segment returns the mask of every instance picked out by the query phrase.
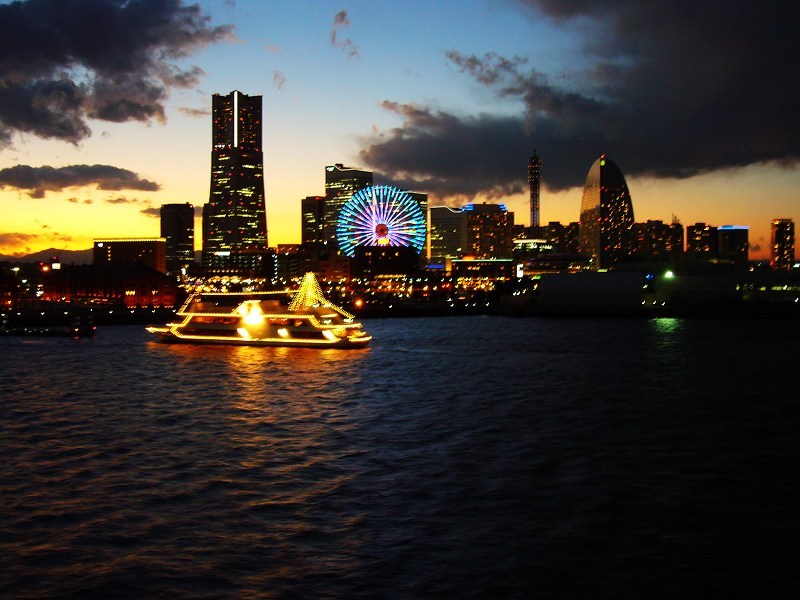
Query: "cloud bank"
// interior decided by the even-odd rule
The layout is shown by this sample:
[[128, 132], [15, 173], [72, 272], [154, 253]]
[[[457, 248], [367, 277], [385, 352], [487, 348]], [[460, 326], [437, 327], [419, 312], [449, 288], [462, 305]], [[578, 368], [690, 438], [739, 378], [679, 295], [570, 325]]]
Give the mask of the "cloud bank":
[[67, 188], [95, 185], [98, 189], [118, 191], [123, 189], [146, 191], [156, 191], [160, 189], [159, 184], [142, 178], [132, 171], [112, 166], [95, 164], [96, 165], [74, 165], [58, 168], [50, 166], [33, 167], [26, 165], [20, 165], [0, 170], [0, 188], [11, 188], [25, 191], [32, 198], [44, 198], [46, 191], [61, 191]]
[[403, 117], [402, 126], [367, 139], [359, 156], [365, 165], [416, 188], [442, 193], [496, 195], [525, 185], [527, 160], [534, 148], [543, 160], [543, 183], [553, 191], [582, 184], [589, 167], [601, 152], [611, 155], [627, 175], [684, 178], [711, 171], [773, 161], [793, 167], [800, 157], [800, 113], [795, 109], [800, 88], [800, 73], [796, 68], [800, 52], [792, 26], [800, 17], [800, 5], [785, 3], [756, 4], [741, 0], [719, 3], [613, 0], [516, 0], [530, 19], [548, 18], [574, 33], [583, 33], [582, 54], [570, 62], [590, 66], [579, 71], [556, 76], [536, 70], [534, 57], [504, 57], [492, 52], [479, 57], [452, 50], [444, 56], [450, 66], [499, 98], [519, 101], [520, 112], [512, 117], [459, 115], [386, 101], [383, 106]]
[[164, 120], [164, 103], [170, 88], [194, 86], [203, 72], [197, 67], [181, 68], [174, 63], [195, 51], [230, 35], [230, 26], [211, 26], [198, 5], [184, 5], [182, 0], [24, 0], [0, 5], [0, 107], [0, 146], [9, 145], [15, 132], [76, 143], [92, 134], [86, 120], [90, 118], [114, 122]]

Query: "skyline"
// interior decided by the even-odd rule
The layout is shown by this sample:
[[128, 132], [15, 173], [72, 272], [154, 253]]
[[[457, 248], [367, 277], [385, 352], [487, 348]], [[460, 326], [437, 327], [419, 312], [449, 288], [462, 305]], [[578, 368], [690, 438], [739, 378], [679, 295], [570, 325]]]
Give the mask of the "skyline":
[[475, 0], [453, 4], [405, 3], [402, 7], [364, 2], [264, 3], [252, 1], [199, 2], [98, 0], [90, 14], [78, 14], [79, 4], [27, 0], [0, 3], [0, 33], [8, 42], [0, 57], [6, 80], [0, 87], [0, 254], [17, 255], [49, 248], [82, 250], [101, 237], [158, 236], [160, 205], [189, 202], [199, 210], [209, 197], [211, 153], [211, 96], [235, 91], [264, 97], [263, 147], [268, 234], [271, 244], [300, 243], [301, 198], [324, 193], [324, 167], [338, 163], [375, 172], [375, 184], [388, 183], [428, 194], [431, 206], [490, 201], [505, 202], [519, 223], [529, 224], [527, 164], [534, 149], [542, 161], [541, 223], [578, 221], [582, 190], [589, 167], [603, 153], [621, 168], [630, 189], [635, 221], [680, 219], [682, 224], [745, 225], [750, 228], [751, 258], [768, 258], [770, 222], [777, 217], [800, 221], [797, 121], [794, 105], [799, 76], [786, 67], [797, 53], [788, 24], [800, 9], [776, 3], [758, 9], [748, 3], [677, 4], [658, 2], [641, 7], [622, 1], [575, 5], [565, 0]]

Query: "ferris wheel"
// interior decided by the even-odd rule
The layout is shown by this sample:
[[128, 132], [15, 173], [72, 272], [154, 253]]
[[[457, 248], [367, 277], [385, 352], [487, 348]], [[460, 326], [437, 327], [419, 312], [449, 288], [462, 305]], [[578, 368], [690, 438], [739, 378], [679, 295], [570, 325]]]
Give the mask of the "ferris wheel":
[[426, 235], [426, 217], [419, 203], [406, 192], [392, 186], [383, 185], [364, 188], [355, 193], [342, 208], [337, 223], [337, 240], [341, 251], [352, 259], [358, 246], [385, 246], [412, 247], [419, 253], [424, 246]]

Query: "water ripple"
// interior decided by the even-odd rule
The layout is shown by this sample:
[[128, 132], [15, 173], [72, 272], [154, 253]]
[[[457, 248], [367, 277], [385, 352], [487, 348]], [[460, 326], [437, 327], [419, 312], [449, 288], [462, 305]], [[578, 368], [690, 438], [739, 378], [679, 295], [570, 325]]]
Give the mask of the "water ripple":
[[1, 338], [4, 359], [0, 381], [0, 593], [3, 597], [160, 598], [405, 597], [724, 596], [775, 596], [798, 581], [786, 558], [796, 555], [798, 483], [798, 408], [793, 400], [796, 322], [463, 318], [378, 320], [368, 324], [375, 344], [363, 351], [153, 344], [140, 328], [105, 328], [92, 340]]

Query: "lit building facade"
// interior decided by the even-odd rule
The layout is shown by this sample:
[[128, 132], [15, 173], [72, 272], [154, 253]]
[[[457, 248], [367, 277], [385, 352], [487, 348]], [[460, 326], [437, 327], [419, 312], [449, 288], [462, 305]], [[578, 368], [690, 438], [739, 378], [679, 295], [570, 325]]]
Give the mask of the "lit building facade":
[[220, 273], [237, 272], [242, 261], [231, 256], [246, 249], [249, 256], [256, 256], [258, 250], [266, 250], [268, 244], [263, 172], [262, 129], [262, 96], [250, 96], [235, 91], [225, 96], [215, 94], [212, 98], [212, 136], [211, 181], [209, 202], [204, 208], [203, 265], [207, 271]]
[[161, 236], [166, 242], [166, 273], [173, 275], [180, 275], [182, 269], [186, 268], [194, 262], [194, 206], [188, 203], [182, 204], [163, 204], [160, 211], [160, 224]]
[[686, 248], [687, 252], [702, 253], [717, 253], [719, 248], [718, 245], [718, 232], [717, 227], [704, 223], [697, 223], [686, 226]]
[[541, 226], [539, 229], [540, 236], [548, 241], [549, 244], [553, 246], [553, 251], [558, 253], [575, 254], [579, 253], [579, 222], [572, 222], [565, 225], [556, 221], [551, 221], [545, 226]]
[[162, 238], [110, 238], [106, 239], [96, 239], [93, 243], [93, 265], [122, 265], [138, 263], [146, 266], [161, 273], [166, 273], [166, 240]]
[[770, 265], [773, 269], [786, 270], [791, 269], [795, 262], [795, 248], [794, 225], [792, 219], [774, 219], [771, 223], [771, 243], [770, 248], [771, 252]]
[[465, 244], [466, 234], [460, 208], [456, 209], [445, 206], [438, 206], [429, 208], [428, 259], [430, 263], [443, 264], [448, 258], [461, 258]]
[[[124, 306], [126, 308], [159, 308], [174, 307], [177, 297], [177, 280], [153, 269], [140, 262], [128, 262], [85, 265], [69, 265], [57, 270], [51, 270], [44, 279], [42, 300], [49, 301], [71, 302], [76, 304]], [[107, 248], [105, 244], [100, 248]]]
[[587, 176], [581, 204], [579, 233], [580, 239], [580, 251], [588, 260], [589, 268], [593, 269], [606, 268], [628, 260], [632, 256], [634, 248], [633, 230], [634, 216], [631, 198], [624, 176], [618, 167], [609, 159], [603, 155], [593, 163]]
[[481, 259], [502, 259], [511, 258], [513, 253], [513, 243], [514, 213], [508, 211], [504, 204], [468, 204], [462, 207], [461, 216], [464, 221], [465, 237], [464, 254]]
[[677, 221], [667, 224], [659, 220], [649, 220], [643, 223], [635, 223], [634, 228], [634, 234], [636, 241], [636, 252], [639, 258], [647, 261], [662, 262], [677, 258], [683, 253], [684, 241], [684, 230], [682, 225]]
[[530, 197], [530, 226], [537, 229], [540, 225], [540, 198], [541, 176], [541, 161], [534, 150], [534, 155], [530, 158], [528, 166], [528, 177]]
[[373, 172], [361, 170], [338, 163], [332, 166], [326, 166], [325, 177], [325, 203], [323, 221], [324, 242], [329, 252], [338, 252], [337, 231], [337, 225], [340, 212], [344, 205], [352, 198], [353, 194], [359, 190], [373, 185]]

